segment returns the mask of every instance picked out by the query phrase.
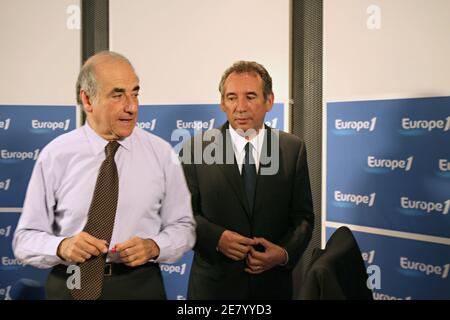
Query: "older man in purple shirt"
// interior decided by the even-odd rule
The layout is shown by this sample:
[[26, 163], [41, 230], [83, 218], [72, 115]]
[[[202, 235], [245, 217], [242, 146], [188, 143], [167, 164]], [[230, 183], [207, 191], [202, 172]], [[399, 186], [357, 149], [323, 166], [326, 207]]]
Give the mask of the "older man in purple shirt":
[[[56, 138], [44, 148], [36, 164], [29, 184], [22, 214], [14, 236], [13, 247], [15, 255], [25, 263], [40, 268], [53, 268], [47, 282], [47, 299], [71, 299], [68, 266], [82, 264], [100, 255], [106, 255], [106, 265], [100, 299], [165, 299], [165, 294], [158, 262], [174, 262], [193, 246], [195, 241], [195, 223], [193, 219], [189, 193], [181, 166], [169, 144], [153, 135], [135, 127], [138, 111], [139, 80], [130, 62], [119, 54], [111, 52], [101, 52], [88, 59], [81, 69], [77, 84], [77, 102], [86, 111], [87, 123], [80, 128]], [[98, 238], [84, 231], [100, 168], [105, 158], [105, 146], [112, 141], [117, 141], [119, 145], [114, 157], [118, 175], [118, 199], [112, 234], [110, 241]]]

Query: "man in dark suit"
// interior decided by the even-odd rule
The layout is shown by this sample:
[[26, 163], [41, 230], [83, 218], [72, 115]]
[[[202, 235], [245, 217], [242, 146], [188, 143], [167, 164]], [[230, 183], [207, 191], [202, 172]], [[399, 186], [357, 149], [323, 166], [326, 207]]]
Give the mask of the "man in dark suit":
[[221, 127], [196, 136], [184, 146], [181, 155], [183, 166], [192, 198], [192, 204], [197, 226], [197, 241], [194, 248], [195, 254], [190, 276], [188, 299], [292, 299], [292, 271], [305, 249], [311, 237], [314, 221], [305, 147], [304, 142], [294, 135], [274, 130], [264, 125], [265, 113], [271, 110], [274, 100], [271, 77], [263, 66], [255, 62], [239, 61], [225, 71], [220, 83], [221, 109], [227, 114], [228, 122]]

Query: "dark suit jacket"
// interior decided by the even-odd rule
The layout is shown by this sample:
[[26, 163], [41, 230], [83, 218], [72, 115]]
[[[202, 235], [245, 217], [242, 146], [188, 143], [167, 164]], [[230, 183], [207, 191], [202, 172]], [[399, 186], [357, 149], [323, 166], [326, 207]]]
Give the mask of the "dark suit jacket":
[[[267, 126], [259, 173], [264, 167], [270, 167], [264, 154], [270, 155], [279, 152], [279, 167], [275, 175], [263, 175], [258, 173], [254, 208], [250, 211], [243, 184], [234, 156], [227, 123], [215, 132], [222, 133], [221, 138], [200, 142], [201, 150], [210, 152], [214, 148], [215, 155], [224, 160], [224, 164], [187, 163], [194, 160], [193, 156], [195, 141], [203, 135], [196, 136], [182, 149], [181, 156], [188, 185], [192, 195], [192, 204], [197, 226], [197, 240], [194, 248], [195, 254], [190, 276], [188, 298], [193, 299], [292, 299], [292, 271], [305, 249], [311, 237], [314, 219], [306, 156], [305, 144], [296, 136], [282, 132], [277, 135]], [[246, 261], [232, 261], [216, 249], [220, 236], [227, 229], [248, 237], [263, 237], [287, 250], [290, 259], [286, 266], [278, 266], [258, 275], [252, 275], [245, 272]], [[226, 164], [226, 149], [229, 149], [228, 156], [232, 163]], [[279, 142], [278, 149], [275, 142]]]
[[313, 252], [312, 260], [307, 272], [304, 284], [302, 285], [299, 298], [309, 300], [371, 300], [373, 299], [371, 290], [367, 288], [367, 281], [368, 277], [363, 259], [358, 245], [351, 231], [348, 227], [339, 227], [333, 234], [328, 241], [324, 250], [316, 248]]

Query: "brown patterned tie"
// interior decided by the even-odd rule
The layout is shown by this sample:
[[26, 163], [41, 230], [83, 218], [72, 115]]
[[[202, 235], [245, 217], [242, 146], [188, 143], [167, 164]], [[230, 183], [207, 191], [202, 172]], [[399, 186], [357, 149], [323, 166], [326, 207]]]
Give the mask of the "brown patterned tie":
[[[105, 148], [106, 158], [101, 165], [88, 215], [88, 220], [83, 230], [89, 234], [99, 239], [105, 240], [109, 243], [111, 239], [114, 223], [117, 206], [118, 194], [118, 176], [116, 164], [114, 160], [115, 153], [120, 145], [117, 141], [110, 141]], [[72, 296], [78, 300], [90, 300], [97, 299], [101, 296], [102, 290], [106, 254], [100, 254], [99, 256], [93, 257], [80, 265], [81, 273], [81, 289], [71, 289]]]

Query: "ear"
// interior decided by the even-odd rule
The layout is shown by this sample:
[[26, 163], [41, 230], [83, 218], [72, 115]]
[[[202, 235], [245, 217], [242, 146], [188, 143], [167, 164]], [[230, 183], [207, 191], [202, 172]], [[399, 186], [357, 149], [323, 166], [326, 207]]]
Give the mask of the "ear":
[[86, 113], [88, 113], [92, 112], [93, 108], [93, 106], [92, 99], [87, 95], [86, 91], [82, 90], [80, 90], [80, 95], [83, 106]]
[[225, 110], [224, 101], [222, 97], [220, 105], [221, 111], [225, 112]]
[[274, 102], [274, 95], [273, 93], [268, 95], [266, 100], [265, 102], [265, 106], [266, 112], [270, 112], [272, 109]]

